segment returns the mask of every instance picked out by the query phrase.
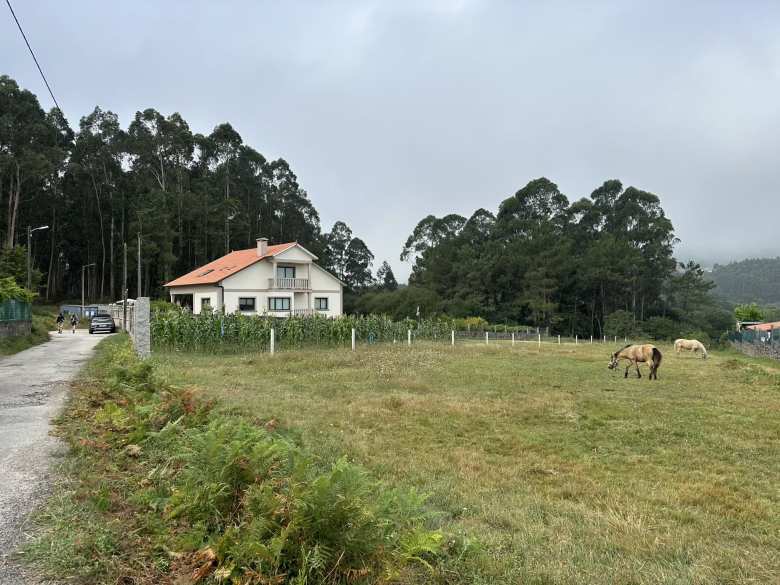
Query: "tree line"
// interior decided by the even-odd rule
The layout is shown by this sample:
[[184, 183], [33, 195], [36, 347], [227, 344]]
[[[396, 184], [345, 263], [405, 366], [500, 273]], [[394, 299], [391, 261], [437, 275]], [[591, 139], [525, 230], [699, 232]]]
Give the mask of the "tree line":
[[[270, 160], [246, 143], [229, 123], [220, 124], [209, 134], [193, 133], [180, 113], [165, 115], [152, 108], [138, 111], [125, 129], [115, 113], [97, 107], [72, 128], [58, 110], [43, 111], [36, 96], [2, 75], [0, 87], [0, 274], [25, 283], [27, 226], [49, 225], [32, 236], [33, 288], [49, 299], [78, 298], [84, 269], [90, 299], [114, 300], [121, 297], [124, 243], [127, 247], [130, 295], [162, 296], [164, 283], [232, 250], [254, 247], [258, 235], [276, 242], [297, 241], [320, 257], [321, 263], [348, 285], [345, 308], [356, 313], [383, 313], [398, 318], [444, 314], [454, 317], [480, 316], [494, 322], [527, 324], [566, 334], [620, 335], [640, 330], [666, 336], [681, 330], [704, 330], [713, 334], [729, 326], [727, 312], [712, 300], [712, 285], [696, 262], [680, 263], [674, 257], [675, 232], [656, 195], [609, 179], [587, 196], [571, 202], [549, 178], [534, 179], [494, 210], [478, 209], [468, 218], [456, 214], [423, 217], [403, 245], [400, 258], [413, 264], [408, 286], [399, 286], [387, 261], [374, 272], [374, 254], [343, 220], [323, 232], [315, 206], [285, 159]], [[141, 279], [135, 278], [140, 241]]]
[[[0, 274], [25, 282], [27, 226], [49, 225], [48, 230], [33, 233], [33, 287], [48, 299], [79, 298], [83, 266], [90, 299], [115, 300], [122, 296], [123, 244], [127, 244], [130, 294], [162, 296], [164, 283], [233, 250], [254, 247], [257, 236], [266, 236], [273, 242], [299, 241], [354, 290], [363, 290], [373, 283], [373, 254], [345, 223], [337, 222], [329, 233], [321, 230], [319, 214], [285, 159], [269, 160], [245, 142], [229, 123], [218, 124], [209, 135], [194, 133], [179, 113], [164, 115], [152, 108], [138, 111], [125, 129], [115, 113], [97, 107], [72, 129], [59, 110], [43, 111], [36, 97], [7, 76], [0, 76], [0, 240]], [[139, 241], [141, 262], [141, 281], [136, 278]]]
[[440, 311], [456, 318], [479, 314], [492, 322], [524, 323], [570, 335], [634, 335], [641, 332], [660, 337], [671, 337], [683, 331], [704, 331], [717, 336], [731, 325], [731, 313], [716, 303], [710, 293], [713, 285], [696, 262], [681, 263], [672, 256], [677, 238], [657, 195], [634, 187], [625, 188], [619, 180], [607, 180], [589, 195], [572, 202], [547, 178], [534, 179], [500, 204], [496, 212], [478, 208], [469, 218], [455, 214], [423, 217], [403, 245], [400, 259], [414, 262], [408, 289], [392, 292], [373, 292], [357, 301], [357, 310], [407, 314], [415, 305], [424, 307], [424, 313]]

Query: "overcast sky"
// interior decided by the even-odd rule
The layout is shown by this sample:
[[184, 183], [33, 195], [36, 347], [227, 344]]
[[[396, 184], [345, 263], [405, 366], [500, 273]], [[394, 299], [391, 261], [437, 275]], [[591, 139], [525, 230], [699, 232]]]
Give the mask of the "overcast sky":
[[[500, 202], [534, 177], [547, 176], [572, 200], [585, 196], [609, 177], [658, 194], [682, 241], [677, 256], [709, 264], [754, 255], [780, 255], [777, 223], [780, 195], [780, 2], [631, 2], [492, 2], [485, 0], [433, 0], [341, 2], [205, 2], [181, 1], [83, 2], [11, 0], [72, 127], [97, 104], [118, 113], [125, 128], [136, 111], [152, 106], [165, 114], [180, 111], [194, 131], [208, 133], [217, 124], [228, 120], [247, 142], [269, 158], [283, 157], [289, 162], [320, 213], [324, 232], [338, 219], [345, 220], [376, 254], [376, 265], [388, 258], [402, 281], [411, 268], [397, 259], [404, 241], [421, 217], [455, 212], [468, 216], [479, 206], [495, 211]], [[5, 6], [0, 5], [0, 69], [37, 95], [47, 110], [52, 104]]]

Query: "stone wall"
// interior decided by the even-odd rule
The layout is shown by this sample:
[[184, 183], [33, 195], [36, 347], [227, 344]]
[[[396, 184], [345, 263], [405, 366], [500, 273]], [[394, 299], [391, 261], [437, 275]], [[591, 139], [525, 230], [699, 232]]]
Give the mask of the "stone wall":
[[731, 344], [743, 353], [753, 357], [766, 357], [778, 360], [780, 360], [780, 344], [776, 343], [777, 342], [772, 343], [756, 342], [752, 343], [748, 342], [740, 342], [736, 341]]
[[28, 335], [31, 333], [31, 321], [26, 321], [21, 320], [17, 321], [0, 321], [0, 338], [14, 337]]

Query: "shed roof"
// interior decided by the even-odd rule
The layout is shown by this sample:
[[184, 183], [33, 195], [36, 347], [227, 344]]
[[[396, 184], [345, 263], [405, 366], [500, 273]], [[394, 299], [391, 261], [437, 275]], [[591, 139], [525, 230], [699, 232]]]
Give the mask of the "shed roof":
[[747, 326], [746, 329], [754, 330], [759, 331], [769, 331], [775, 329], [780, 329], [780, 321], [776, 321], [774, 322], [769, 322], [756, 324]]

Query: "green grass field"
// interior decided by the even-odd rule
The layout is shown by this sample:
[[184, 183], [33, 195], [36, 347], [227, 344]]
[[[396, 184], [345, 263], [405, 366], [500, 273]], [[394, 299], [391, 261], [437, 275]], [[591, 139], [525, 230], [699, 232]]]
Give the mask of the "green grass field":
[[346, 349], [308, 350], [277, 354], [222, 356], [156, 353], [160, 374], [171, 384], [187, 387], [217, 401], [218, 408], [245, 413], [298, 439], [326, 461], [344, 454], [390, 484], [417, 487], [429, 494], [444, 532], [474, 539], [482, 552], [460, 568], [463, 583], [672, 584], [779, 583], [780, 575], [780, 364], [717, 351], [706, 361], [687, 355], [678, 357], [666, 346], [658, 382], [628, 377], [606, 368], [611, 345], [580, 345], [458, 346], [424, 344], [362, 347], [354, 354]]

